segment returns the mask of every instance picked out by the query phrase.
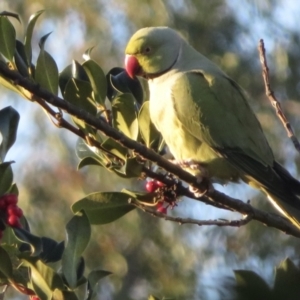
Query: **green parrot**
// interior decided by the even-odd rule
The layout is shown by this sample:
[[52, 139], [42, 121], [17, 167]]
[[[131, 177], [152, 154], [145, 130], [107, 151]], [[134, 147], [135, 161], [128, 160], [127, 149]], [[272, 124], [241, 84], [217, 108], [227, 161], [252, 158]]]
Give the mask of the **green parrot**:
[[197, 51], [174, 30], [167, 27], [151, 27], [140, 29], [130, 38], [125, 51], [125, 67], [129, 77], [142, 76], [148, 80], [150, 95], [150, 116], [153, 123], [161, 133], [173, 156], [179, 162], [196, 162], [200, 168], [189, 167], [186, 163], [187, 171], [195, 175], [207, 178], [212, 182], [226, 183], [242, 180], [251, 186], [263, 191], [274, 206], [290, 220], [294, 225], [300, 229], [300, 183], [274, 159], [273, 153], [265, 137], [260, 124], [248, 103], [246, 94], [238, 84], [230, 78], [217, 66]]

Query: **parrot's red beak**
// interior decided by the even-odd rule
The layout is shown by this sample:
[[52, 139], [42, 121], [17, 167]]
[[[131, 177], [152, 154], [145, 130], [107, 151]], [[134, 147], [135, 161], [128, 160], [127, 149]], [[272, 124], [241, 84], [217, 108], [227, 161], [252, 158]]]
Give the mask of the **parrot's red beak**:
[[135, 56], [131, 55], [126, 55], [125, 58], [125, 68], [127, 73], [131, 78], [135, 78], [135, 76], [139, 74], [141, 70], [141, 66], [139, 65], [138, 61]]

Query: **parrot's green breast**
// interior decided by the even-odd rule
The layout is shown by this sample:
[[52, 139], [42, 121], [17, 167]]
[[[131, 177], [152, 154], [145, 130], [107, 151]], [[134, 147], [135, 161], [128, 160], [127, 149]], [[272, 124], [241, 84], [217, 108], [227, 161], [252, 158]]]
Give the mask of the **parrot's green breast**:
[[[176, 82], [177, 78], [181, 73], [171, 72], [164, 78], [160, 78], [158, 86], [155, 79], [149, 82], [151, 91], [150, 106], [150, 114], [153, 122], [164, 138], [166, 143], [174, 157], [176, 161], [193, 160], [200, 163], [201, 167], [199, 170], [186, 169], [191, 173], [195, 175], [205, 171], [202, 175], [210, 178], [215, 182], [225, 183], [229, 181], [238, 181], [240, 176], [237, 170], [225, 159], [219, 155], [200, 137], [201, 130], [198, 130], [198, 135], [196, 138], [185, 125], [180, 121], [172, 93], [172, 89], [166, 87], [170, 87], [171, 82]], [[201, 114], [199, 107], [187, 101], [182, 101], [182, 105], [189, 105], [184, 110], [191, 112], [185, 116], [196, 129], [202, 127], [199, 123], [199, 118], [194, 118], [195, 115]], [[161, 88], [162, 81], [165, 88]]]

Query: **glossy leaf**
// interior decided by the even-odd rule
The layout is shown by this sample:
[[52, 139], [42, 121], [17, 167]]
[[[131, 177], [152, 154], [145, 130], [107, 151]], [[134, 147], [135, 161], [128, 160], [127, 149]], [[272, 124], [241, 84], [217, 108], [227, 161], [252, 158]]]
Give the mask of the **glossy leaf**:
[[53, 32], [50, 32], [46, 34], [40, 38], [39, 43], [39, 47], [42, 49], [44, 49], [45, 44], [48, 38], [52, 33]]
[[144, 192], [136, 192], [130, 191], [126, 189], [124, 189], [120, 190], [124, 193], [128, 194], [130, 197], [144, 202], [148, 202], [148, 203], [152, 204], [154, 203], [154, 199], [156, 194], [154, 193]]
[[12, 162], [5, 162], [0, 164], [0, 196], [1, 196], [11, 189], [11, 187], [13, 182], [13, 174], [12, 170], [11, 165]]
[[20, 74], [24, 76], [24, 77], [28, 77], [29, 75], [29, 70], [26, 57], [25, 48], [23, 44], [18, 40], [16, 40], [16, 46], [14, 58], [16, 66]]
[[290, 259], [286, 259], [280, 263], [280, 264], [276, 269], [276, 273], [274, 286], [273, 291], [275, 296], [279, 299], [288, 299], [295, 300], [299, 298], [300, 292], [300, 269], [296, 267], [294, 263]]
[[77, 269], [80, 258], [83, 252], [87, 246], [89, 242], [91, 234], [91, 229], [89, 221], [85, 213], [81, 212], [77, 215], [76, 215], [70, 220], [66, 226], [67, 239], [62, 259], [62, 270], [65, 278], [69, 285], [73, 290], [77, 284]]
[[59, 242], [59, 243], [52, 239], [47, 237], [41, 237], [42, 247], [43, 250], [42, 251], [39, 255], [39, 257], [42, 261], [46, 263], [59, 261], [62, 257], [62, 256], [64, 249], [64, 242]]
[[52, 300], [52, 292], [56, 289], [64, 289], [63, 281], [59, 275], [51, 268], [45, 264], [41, 261], [34, 258], [28, 257], [23, 259], [22, 257], [23, 265], [30, 268], [31, 279], [31, 283], [35, 292], [40, 299]]
[[86, 157], [80, 161], [77, 167], [78, 170], [86, 166], [91, 165], [103, 166], [99, 161], [92, 157]]
[[16, 38], [16, 33], [14, 28], [10, 21], [9, 21], [7, 17], [1, 17], [0, 15], [0, 42], [1, 40], [0, 47], [0, 53], [4, 55], [9, 61], [13, 61], [13, 57], [15, 52]]
[[99, 281], [103, 278], [112, 274], [112, 273], [107, 271], [101, 270], [92, 270], [88, 276], [88, 286], [89, 292], [87, 300], [88, 300], [92, 299], [95, 294], [95, 290]]
[[36, 13], [32, 15], [31, 16], [28, 23], [26, 30], [24, 43], [25, 45], [25, 49], [28, 65], [31, 65], [32, 55], [32, 47], [31, 45], [32, 35], [36, 22], [39, 17], [44, 11], [45, 10], [41, 10]]
[[2, 140], [0, 144], [0, 158], [2, 162], [3, 162], [8, 151], [14, 143], [16, 139], [18, 126], [20, 117], [19, 113], [13, 108], [10, 106], [9, 106], [1, 110], [0, 111], [0, 133]]
[[53, 299], [51, 300], [82, 300], [78, 298], [75, 293], [76, 292], [65, 290], [63, 290], [55, 289], [53, 293]]
[[93, 101], [92, 90], [90, 83], [73, 78], [67, 84], [65, 88], [64, 96], [65, 100], [66, 100], [74, 105], [79, 109], [85, 110], [85, 111], [90, 113], [95, 116], [97, 111]]
[[0, 247], [0, 272], [7, 278], [8, 278], [12, 277], [13, 273], [13, 268], [11, 260], [8, 253], [5, 251], [3, 247]]
[[114, 90], [121, 94], [124, 93], [129, 93], [133, 95], [137, 103], [142, 104], [144, 98], [143, 91], [141, 84], [137, 78], [135, 79], [130, 78], [127, 73], [123, 68], [122, 71], [114, 75], [112, 73], [110, 76], [110, 83]]
[[106, 75], [107, 87], [107, 96], [110, 101], [112, 101], [115, 96], [120, 93], [112, 86], [111, 80], [111, 77], [123, 72], [124, 70], [124, 68], [117, 67], [113, 67]]
[[118, 96], [113, 100], [112, 107], [113, 122], [113, 126], [124, 133], [127, 136], [132, 139], [137, 140], [139, 131], [138, 127], [138, 123], [136, 111], [135, 101], [132, 95], [127, 93], [128, 94], [122, 94]]
[[94, 93], [95, 101], [99, 104], [104, 105], [105, 100], [107, 91], [107, 84], [105, 75], [101, 67], [94, 61], [90, 59], [90, 60], [85, 61], [82, 65], [88, 77], [92, 87]]
[[142, 138], [145, 143], [146, 147], [157, 149], [158, 147], [159, 142], [160, 138], [160, 134], [152, 122], [150, 118], [149, 105], [149, 101], [145, 101], [142, 106], [139, 112], [138, 119], [139, 128]]
[[62, 94], [64, 95], [65, 88], [68, 82], [73, 78], [72, 71], [72, 66], [71, 64], [66, 67], [65, 67], [63, 71], [59, 73], [59, 86]]
[[91, 83], [90, 82], [89, 77], [87, 73], [86, 72], [85, 68], [79, 63], [75, 60], [73, 60], [72, 63], [71, 67], [72, 77], [79, 80], [87, 82]]
[[266, 298], [271, 296], [271, 290], [267, 283], [257, 274], [255, 272], [246, 270], [235, 270], [234, 273], [235, 273], [236, 285], [238, 294], [243, 295], [247, 295], [248, 299], [268, 299]]
[[30, 248], [32, 257], [33, 256], [38, 256], [42, 253], [43, 249], [43, 244], [41, 238], [32, 234], [28, 231], [24, 229], [20, 228], [14, 228], [13, 230], [15, 235], [20, 242], [27, 244]]
[[106, 139], [101, 145], [102, 147], [107, 150], [111, 152], [111, 153], [124, 160], [126, 160], [127, 155], [128, 151], [129, 150], [121, 145], [121, 144], [114, 140], [110, 138]]
[[5, 16], [12, 17], [16, 19], [20, 22], [20, 19], [18, 14], [16, 13], [11, 12], [7, 11], [2, 11], [0, 14], [0, 16]]
[[94, 46], [89, 48], [84, 52], [83, 57], [83, 59], [86, 61], [91, 59], [91, 54], [92, 50], [96, 47]]
[[116, 171], [122, 174], [126, 175], [126, 178], [133, 178], [140, 177], [143, 169], [143, 165], [139, 163], [135, 157], [133, 158], [128, 158], [125, 160], [125, 164], [119, 169], [116, 169]]
[[85, 211], [92, 225], [93, 224], [104, 224], [112, 222], [118, 219], [135, 208], [135, 207], [129, 204], [128, 201], [130, 197], [124, 193], [118, 192], [100, 192], [96, 193], [93, 193], [80, 200], [73, 204], [72, 211], [75, 213], [81, 210]]
[[59, 94], [58, 93], [58, 69], [55, 61], [49, 53], [42, 47], [39, 54], [37, 61], [35, 73], [35, 78], [36, 82], [40, 84], [41, 86], [55, 95]]

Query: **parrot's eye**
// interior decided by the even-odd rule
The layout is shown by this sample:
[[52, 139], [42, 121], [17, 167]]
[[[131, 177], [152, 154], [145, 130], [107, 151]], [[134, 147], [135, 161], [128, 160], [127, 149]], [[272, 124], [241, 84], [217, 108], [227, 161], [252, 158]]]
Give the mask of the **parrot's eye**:
[[149, 46], [145, 48], [144, 52], [147, 54], [149, 54], [151, 52], [151, 48]]

